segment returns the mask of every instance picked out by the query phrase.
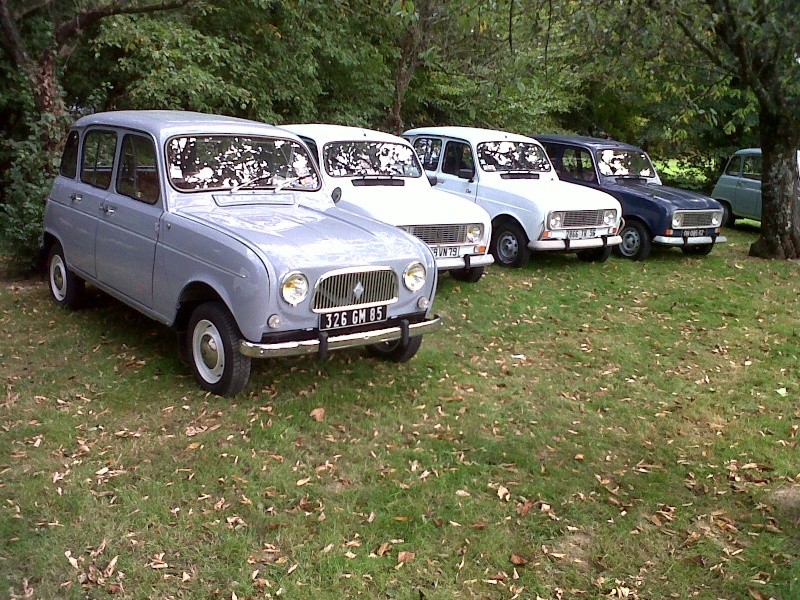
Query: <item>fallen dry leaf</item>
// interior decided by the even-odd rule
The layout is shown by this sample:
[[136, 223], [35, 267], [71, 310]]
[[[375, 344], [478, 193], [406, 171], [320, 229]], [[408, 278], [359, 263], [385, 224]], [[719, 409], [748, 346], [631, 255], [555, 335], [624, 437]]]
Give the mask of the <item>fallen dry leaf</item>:
[[324, 419], [325, 415], [325, 410], [322, 406], [314, 409], [310, 413], [310, 415], [315, 421], [320, 422]]
[[398, 564], [405, 563], [410, 563], [414, 560], [415, 556], [415, 552], [406, 551], [402, 551], [398, 553]]
[[514, 565], [519, 566], [525, 565], [529, 562], [528, 560], [521, 556], [516, 554], [512, 554], [511, 557], [511, 561]]

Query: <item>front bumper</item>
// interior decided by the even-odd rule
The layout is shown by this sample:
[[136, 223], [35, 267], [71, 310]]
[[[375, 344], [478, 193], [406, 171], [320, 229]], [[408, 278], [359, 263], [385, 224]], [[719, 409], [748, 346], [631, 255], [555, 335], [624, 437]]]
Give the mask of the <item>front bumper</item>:
[[243, 355], [255, 358], [272, 358], [316, 354], [322, 359], [326, 359], [329, 351], [397, 340], [406, 337], [414, 337], [429, 333], [439, 328], [443, 324], [438, 314], [419, 323], [410, 323], [404, 319], [399, 325], [376, 330], [371, 330], [355, 333], [332, 335], [322, 331], [316, 339], [270, 343], [255, 343], [244, 340], [240, 342], [239, 350]]
[[436, 262], [437, 270], [442, 271], [452, 270], [476, 267], [487, 266], [494, 263], [494, 257], [490, 254], [473, 254], [459, 257], [447, 258], [435, 258]]
[[686, 237], [656, 236], [652, 239], [654, 243], [675, 246], [702, 245], [727, 242], [727, 237], [720, 235], [714, 237], [710, 236], [692, 237]]
[[543, 251], [570, 251], [583, 249], [617, 245], [621, 244], [622, 238], [618, 235], [593, 238], [569, 240], [571, 239], [558, 239], [536, 240], [528, 242], [528, 248], [532, 250]]

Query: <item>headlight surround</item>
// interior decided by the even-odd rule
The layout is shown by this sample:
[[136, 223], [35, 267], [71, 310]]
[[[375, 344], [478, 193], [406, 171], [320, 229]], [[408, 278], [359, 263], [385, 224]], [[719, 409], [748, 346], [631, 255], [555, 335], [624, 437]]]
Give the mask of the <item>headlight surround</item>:
[[548, 223], [549, 229], [556, 229], [561, 227], [563, 220], [563, 212], [553, 212], [549, 214]]
[[424, 266], [418, 262], [413, 262], [406, 267], [403, 273], [403, 282], [407, 289], [413, 292], [417, 292], [425, 285], [426, 279], [426, 271]]
[[717, 227], [720, 226], [722, 219], [722, 211], [717, 211], [712, 214], [711, 223], [713, 227]]
[[678, 228], [682, 227], [683, 223], [683, 214], [681, 213], [674, 213], [672, 219], [672, 224], [673, 228]]
[[292, 272], [285, 276], [281, 285], [281, 294], [284, 301], [293, 306], [297, 306], [300, 303], [307, 297], [309, 289], [309, 285], [307, 277], [299, 272]]
[[609, 209], [604, 211], [603, 216], [603, 223], [607, 226], [611, 226], [615, 224], [617, 219], [617, 211], [614, 209]]
[[471, 224], [467, 226], [466, 233], [466, 238], [469, 243], [476, 243], [482, 240], [483, 236], [483, 226], [479, 224]]

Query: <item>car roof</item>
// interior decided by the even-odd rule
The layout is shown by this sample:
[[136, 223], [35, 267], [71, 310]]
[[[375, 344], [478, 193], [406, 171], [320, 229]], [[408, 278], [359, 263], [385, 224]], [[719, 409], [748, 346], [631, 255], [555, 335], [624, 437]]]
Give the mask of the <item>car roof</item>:
[[74, 124], [73, 128], [83, 128], [94, 126], [122, 127], [146, 132], [161, 140], [177, 135], [196, 134], [240, 134], [261, 135], [273, 137], [297, 139], [296, 136], [274, 126], [245, 119], [187, 111], [159, 110], [123, 110], [97, 113], [82, 117]]
[[582, 146], [592, 150], [615, 149], [621, 149], [642, 152], [642, 149], [634, 145], [611, 139], [599, 138], [586, 136], [557, 134], [534, 134], [534, 137], [541, 142], [552, 142], [564, 144], [570, 144]]
[[311, 138], [316, 142], [323, 145], [330, 142], [341, 141], [351, 141], [364, 140], [408, 144], [407, 140], [392, 134], [360, 127], [315, 123], [307, 124], [288, 124], [279, 126], [297, 135]]
[[537, 143], [533, 138], [521, 135], [503, 131], [479, 128], [450, 126], [440, 126], [436, 127], [425, 127], [415, 128], [404, 132], [403, 136], [409, 136], [430, 135], [462, 139], [475, 145], [484, 142], [507, 141], [530, 142]]
[[760, 155], [762, 151], [761, 150], [760, 148], [743, 148], [745, 149], [740, 149], [735, 152], [734, 155], [756, 154]]

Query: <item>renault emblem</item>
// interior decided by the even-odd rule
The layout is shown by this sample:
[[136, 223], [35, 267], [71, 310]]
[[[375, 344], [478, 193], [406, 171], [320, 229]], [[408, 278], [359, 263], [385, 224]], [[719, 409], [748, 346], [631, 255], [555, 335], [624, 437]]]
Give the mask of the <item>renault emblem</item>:
[[365, 288], [361, 281], [359, 281], [353, 290], [353, 293], [356, 300], [360, 300], [361, 296], [362, 296], [365, 290]]

